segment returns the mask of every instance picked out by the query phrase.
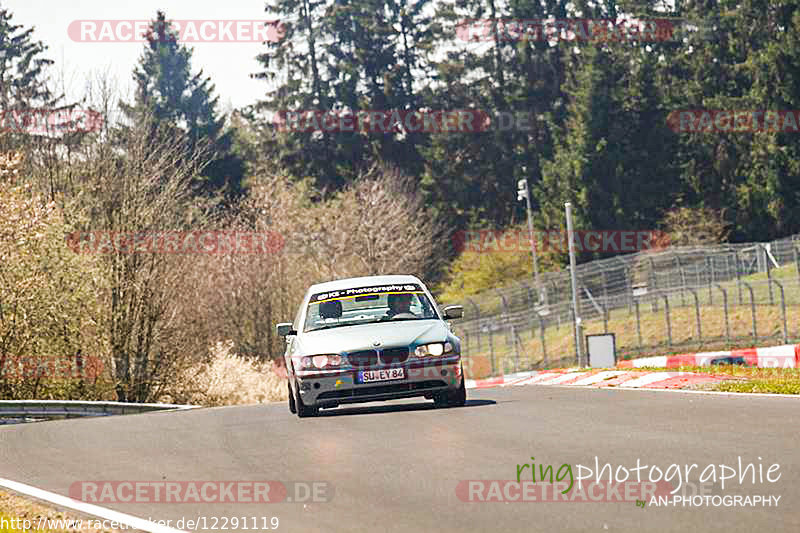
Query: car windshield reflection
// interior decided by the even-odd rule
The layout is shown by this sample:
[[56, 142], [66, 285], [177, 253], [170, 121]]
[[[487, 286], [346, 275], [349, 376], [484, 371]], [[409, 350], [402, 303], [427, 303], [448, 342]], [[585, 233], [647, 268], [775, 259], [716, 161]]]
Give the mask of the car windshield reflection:
[[438, 317], [430, 301], [421, 290], [411, 292], [381, 293], [327, 299], [322, 301], [313, 301], [309, 303], [304, 327], [304, 331], [308, 332], [347, 326], [382, 322], [438, 319]]

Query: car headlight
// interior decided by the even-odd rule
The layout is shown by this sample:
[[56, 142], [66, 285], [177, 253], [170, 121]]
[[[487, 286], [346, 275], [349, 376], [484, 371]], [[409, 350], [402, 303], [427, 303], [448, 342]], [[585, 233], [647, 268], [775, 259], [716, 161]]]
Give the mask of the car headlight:
[[415, 351], [415, 355], [418, 357], [435, 356], [440, 356], [444, 354], [449, 354], [453, 352], [453, 348], [452, 343], [446, 342], [444, 343], [434, 343], [418, 346]]
[[300, 360], [300, 366], [303, 370], [315, 368], [318, 369], [327, 369], [339, 367], [342, 363], [342, 357], [338, 354], [323, 354], [319, 355], [302, 357]]

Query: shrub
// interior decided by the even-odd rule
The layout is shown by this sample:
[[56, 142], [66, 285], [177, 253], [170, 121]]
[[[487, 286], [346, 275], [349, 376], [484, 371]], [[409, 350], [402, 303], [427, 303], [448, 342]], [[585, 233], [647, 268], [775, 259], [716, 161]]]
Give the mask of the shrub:
[[161, 397], [160, 401], [209, 406], [252, 404], [288, 400], [287, 389], [284, 379], [274, 372], [272, 363], [259, 362], [242, 357], [233, 352], [234, 343], [230, 341], [216, 343], [210, 350], [210, 360], [184, 370], [177, 378], [170, 393]]

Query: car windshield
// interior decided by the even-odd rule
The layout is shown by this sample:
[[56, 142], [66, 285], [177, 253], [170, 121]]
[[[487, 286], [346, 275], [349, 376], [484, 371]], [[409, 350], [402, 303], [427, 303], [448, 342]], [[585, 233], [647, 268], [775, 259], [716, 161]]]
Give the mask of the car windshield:
[[375, 293], [324, 299], [317, 301], [314, 297], [308, 306], [304, 328], [304, 332], [368, 323], [388, 321], [421, 320], [438, 318], [432, 304], [425, 294], [421, 291]]

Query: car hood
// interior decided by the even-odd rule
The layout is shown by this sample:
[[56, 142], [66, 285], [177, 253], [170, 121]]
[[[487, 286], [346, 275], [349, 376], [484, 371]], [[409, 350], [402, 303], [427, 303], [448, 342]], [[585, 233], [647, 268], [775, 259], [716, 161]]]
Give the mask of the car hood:
[[413, 345], [446, 341], [451, 334], [449, 329], [445, 323], [439, 320], [413, 320], [349, 326], [304, 333], [297, 338], [295, 355], [301, 355], [347, 352], [366, 349], [375, 349], [374, 342], [381, 342], [380, 347], [387, 347]]

